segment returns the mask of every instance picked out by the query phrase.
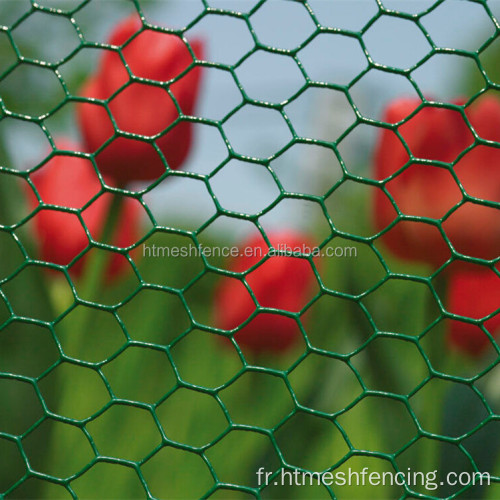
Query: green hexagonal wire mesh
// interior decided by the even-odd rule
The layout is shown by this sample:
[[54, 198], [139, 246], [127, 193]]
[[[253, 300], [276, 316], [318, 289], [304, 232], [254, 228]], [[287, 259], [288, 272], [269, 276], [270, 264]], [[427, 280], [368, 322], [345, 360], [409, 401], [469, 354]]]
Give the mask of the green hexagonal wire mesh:
[[[363, 126], [395, 132], [413, 161], [411, 146], [395, 124], [365, 115], [354, 97], [356, 85], [372, 71], [403, 78], [422, 103], [409, 116], [428, 105], [460, 113], [471, 134], [472, 142], [451, 161], [433, 161], [449, 170], [460, 189], [459, 205], [469, 200], [498, 211], [500, 201], [467, 194], [453, 168], [466, 154], [480, 146], [499, 147], [476, 132], [466, 107], [487, 92], [498, 90], [495, 45], [500, 25], [487, 1], [460, 2], [479, 9], [492, 28], [474, 50], [441, 46], [427, 29], [425, 19], [449, 1], [428, 2], [420, 8], [392, 7], [382, 0], [362, 3], [354, 27], [337, 27], [335, 15], [330, 25], [318, 13], [328, 2], [261, 0], [228, 6], [205, 0], [182, 3], [184, 26], [175, 30], [147, 15], [154, 1], [18, 1], [1, 4], [0, 35], [1, 158], [0, 175], [0, 406], [0, 496], [7, 498], [393, 498], [498, 498], [500, 483], [498, 369], [500, 349], [485, 324], [497, 311], [491, 310], [486, 318], [465, 320], [486, 335], [489, 352], [481, 358], [456, 357], [442, 341], [450, 322], [465, 319], [447, 310], [443, 292], [443, 272], [457, 261], [496, 269], [500, 257], [485, 259], [457, 253], [442, 226], [456, 207], [437, 217], [406, 214], [384, 180], [350, 166], [343, 155], [343, 145]], [[322, 251], [333, 244], [347, 244], [357, 259], [329, 259], [320, 266], [312, 255], [303, 255], [313, 269], [318, 289], [297, 312], [271, 311], [295, 319], [301, 330], [301, 346], [282, 355], [251, 356], [233, 338], [250, 320], [229, 333], [212, 322], [213, 283], [234, 276], [243, 281], [246, 273], [233, 273], [224, 258], [200, 254], [179, 260], [146, 258], [145, 247], [220, 244], [219, 236], [205, 236], [218, 220], [253, 225], [269, 244], [265, 218], [290, 201], [316, 208], [308, 223]], [[166, 130], [186, 121], [217, 134], [226, 150], [207, 173], [171, 169], [156, 142], [141, 135], [121, 132], [111, 101], [131, 82], [165, 88], [176, 105], [178, 117]], [[121, 46], [94, 39], [90, 28], [104, 19], [110, 27], [125, 14], [135, 14], [142, 24], [135, 37], [147, 29], [184, 38], [193, 62], [174, 78], [164, 83], [134, 75]], [[96, 67], [96, 53], [116, 53], [129, 73], [125, 86], [98, 103], [108, 114], [115, 132], [94, 152], [88, 153], [59, 143], [51, 123], [65, 130], [70, 122], [57, 118], [80, 103], [97, 103], [75, 91]], [[163, 158], [164, 173], [153, 182], [136, 189], [108, 185], [101, 174], [98, 157], [119, 135], [150, 143]], [[46, 199], [31, 175], [60, 154], [86, 160], [99, 180], [99, 188], [78, 208], [64, 208]], [[240, 98], [216, 119], [184, 114], [170, 88], [195, 67], [222, 72], [235, 83]], [[380, 244], [380, 238], [402, 221], [426, 222], [438, 229], [449, 247], [449, 258], [432, 270], [396, 260]], [[479, 82], [465, 102], [430, 101], [416, 82], [415, 72], [437, 55], [459, 56], [473, 65]], [[104, 193], [112, 193], [111, 212], [126, 198], [141, 206], [148, 227], [132, 245], [121, 248], [93, 235], [84, 212]], [[81, 222], [89, 243], [64, 266], [43, 260], [33, 240], [35, 220], [42, 210], [70, 214]], [[254, 214], [227, 208], [214, 179], [233, 161], [241, 161], [244, 169], [263, 168], [280, 192]], [[308, 137], [295, 122], [291, 107], [310, 89], [329, 89], [342, 98], [354, 118], [347, 126], [340, 122], [336, 139]], [[295, 63], [304, 82], [277, 103], [253, 98], [239, 70], [256, 54], [284, 56]], [[400, 21], [426, 39], [429, 49], [404, 69], [377, 61], [367, 46], [368, 35], [381, 20]], [[325, 34], [356, 44], [367, 64], [350, 78], [320, 82], [311, 76], [302, 56], [304, 50], [321, 51], [314, 43]], [[228, 124], [249, 105], [258, 111], [271, 110], [283, 120], [289, 140], [282, 144], [270, 137], [272, 152], [261, 157], [240, 150]], [[336, 158], [340, 174], [328, 184], [320, 176], [315, 189], [288, 188], [275, 163], [299, 146], [316, 146]], [[167, 183], [196, 182], [213, 203], [213, 212], [187, 230], [182, 217], [166, 222], [154, 207], [152, 194]], [[250, 41], [245, 53], [228, 63], [197, 56], [189, 43], [189, 32], [209, 20], [237, 22], [224, 43], [245, 31]], [[298, 7], [311, 29], [292, 47], [273, 46], [254, 26], [272, 4], [279, 4], [281, 20]], [[395, 207], [394, 219], [381, 233], [368, 230], [372, 190], [381, 190]], [[116, 283], [99, 283], [109, 251], [121, 255], [129, 275]], [[42, 30], [52, 22], [65, 24], [68, 37], [55, 40], [57, 58], [44, 58], [43, 46], [55, 43]], [[16, 150], [31, 142], [43, 144], [38, 154], [16, 156]], [[84, 257], [89, 262], [84, 278], [71, 272]], [[307, 472], [330, 472], [336, 480], [319, 482]], [[35, 208], [24, 202], [21, 187], [36, 194]], [[66, 70], [86, 52], [92, 64]], [[347, 2], [331, 2], [339, 18]], [[110, 233], [116, 221], [111, 216], [102, 234]], [[489, 473], [485, 486], [473, 473]], [[413, 168], [409, 160], [400, 172]], [[219, 337], [232, 339], [225, 347]], [[295, 31], [285, 22], [285, 33]], [[248, 118], [247, 129], [257, 126]], [[256, 294], [246, 287], [257, 305]]]

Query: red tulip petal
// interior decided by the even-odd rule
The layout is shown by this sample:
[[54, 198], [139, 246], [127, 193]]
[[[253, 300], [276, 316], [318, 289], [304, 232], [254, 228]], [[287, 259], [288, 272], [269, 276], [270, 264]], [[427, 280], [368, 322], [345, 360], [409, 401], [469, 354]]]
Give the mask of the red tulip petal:
[[[449, 286], [448, 310], [452, 313], [474, 319], [481, 319], [497, 311], [500, 306], [500, 277], [490, 270], [483, 270], [475, 273], [459, 273], [452, 276]], [[451, 345], [465, 352], [475, 355], [480, 354], [491, 343], [486, 335], [475, 325], [469, 323], [454, 321], [449, 331], [449, 341]], [[498, 334], [500, 329], [500, 311], [489, 320], [485, 322], [485, 326], [491, 334]]]

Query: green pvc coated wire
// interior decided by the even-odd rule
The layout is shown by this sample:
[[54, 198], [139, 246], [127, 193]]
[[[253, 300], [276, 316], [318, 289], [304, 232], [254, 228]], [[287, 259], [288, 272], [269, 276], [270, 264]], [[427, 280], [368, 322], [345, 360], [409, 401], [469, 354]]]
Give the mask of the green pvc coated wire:
[[[230, 74], [241, 93], [242, 102], [219, 120], [183, 116], [179, 107], [179, 118], [171, 127], [182, 119], [213, 127], [219, 132], [227, 148], [227, 157], [208, 175], [166, 169], [164, 176], [140, 191], [105, 187], [93, 155], [69, 151], [64, 154], [89, 158], [102, 182], [102, 190], [81, 209], [66, 209], [68, 213], [77, 214], [85, 228], [81, 214], [105, 190], [137, 199], [148, 214], [152, 227], [134, 247], [138, 247], [156, 233], [161, 232], [186, 237], [199, 246], [199, 235], [220, 216], [252, 222], [270, 242], [259, 220], [285, 199], [305, 200], [318, 205], [329, 224], [330, 233], [319, 246], [323, 248], [336, 237], [367, 245], [378, 258], [386, 276], [361, 294], [334, 291], [324, 284], [312, 258], [308, 256], [320, 286], [318, 294], [306, 305], [304, 311], [325, 296], [340, 297], [360, 307], [373, 332], [355, 351], [344, 354], [314, 347], [300, 322], [301, 313], [287, 313], [298, 321], [307, 347], [304, 353], [286, 370], [249, 365], [237, 343], [233, 342], [242, 364], [241, 370], [217, 388], [202, 387], [182, 380], [171, 351], [194, 330], [217, 334], [224, 332], [196, 321], [184, 294], [209, 273], [243, 278], [238, 274], [220, 269], [202, 255], [204, 268], [182, 288], [148, 284], [141, 276], [140, 271], [128, 254], [130, 248], [121, 249], [94, 240], [86, 229], [91, 247], [121, 252], [131, 264], [139, 283], [132, 293], [117, 304], [109, 305], [81, 298], [66, 268], [38, 260], [17, 232], [43, 208], [55, 208], [39, 199], [40, 205], [35, 211], [11, 225], [0, 225], [0, 232], [10, 235], [23, 257], [22, 264], [0, 280], [0, 295], [10, 316], [0, 327], [0, 331], [15, 322], [37, 325], [49, 330], [59, 350], [59, 359], [36, 378], [0, 371], [0, 379], [20, 380], [32, 386], [43, 407], [44, 415], [20, 436], [0, 431], [0, 438], [16, 445], [26, 465], [26, 474], [2, 493], [7, 497], [28, 478], [38, 478], [62, 485], [76, 498], [71, 483], [99, 462], [122, 464], [135, 470], [149, 498], [153, 496], [140, 467], [162, 447], [168, 446], [192, 452], [202, 458], [213, 478], [215, 484], [205, 495], [209, 495], [220, 489], [244, 493], [260, 498], [261, 489], [235, 484], [227, 484], [220, 480], [207, 452], [233, 430], [253, 431], [268, 437], [283, 466], [288, 467], [274, 433], [297, 413], [306, 413], [332, 422], [348, 445], [349, 452], [329, 468], [333, 471], [354, 456], [368, 456], [387, 461], [398, 472], [397, 458], [421, 437], [455, 445], [467, 457], [474, 471], [481, 471], [462, 441], [490, 423], [500, 419], [475, 383], [497, 366], [500, 358], [469, 379], [436, 370], [420, 342], [445, 318], [454, 319], [454, 315], [446, 311], [432, 281], [445, 265], [429, 277], [392, 272], [374, 243], [381, 234], [365, 237], [343, 231], [336, 227], [329, 213], [325, 200], [346, 181], [382, 188], [397, 210], [398, 218], [384, 231], [388, 231], [402, 219], [435, 222], [426, 218], [408, 218], [399, 209], [382, 182], [350, 173], [339, 151], [338, 144], [361, 124], [394, 129], [404, 145], [404, 140], [394, 126], [363, 116], [351, 96], [351, 88], [372, 69], [404, 76], [422, 100], [422, 106], [428, 103], [411, 74], [435, 54], [455, 54], [473, 61], [484, 78], [484, 86], [467, 104], [489, 89], [500, 90], [500, 86], [490, 79], [483, 67], [480, 56], [497, 38], [500, 27], [487, 2], [477, 0], [495, 25], [495, 32], [475, 51], [442, 48], [436, 45], [421, 21], [422, 17], [436, 9], [445, 0], [440, 0], [416, 15], [386, 8], [381, 0], [376, 0], [377, 11], [359, 32], [323, 26], [306, 0], [299, 2], [316, 27], [315, 31], [294, 49], [286, 50], [262, 44], [252, 26], [252, 17], [268, 0], [261, 0], [246, 13], [216, 8], [203, 0], [204, 10], [182, 29], [173, 30], [148, 24], [138, 0], [132, 0], [145, 28], [182, 35], [209, 15], [241, 19], [253, 37], [254, 47], [232, 65], [196, 60], [200, 66], [216, 68]], [[0, 76], [0, 83], [22, 64], [53, 71], [64, 92], [64, 98], [48, 112], [37, 117], [10, 111], [4, 101], [0, 101], [0, 121], [11, 118], [37, 125], [46, 137], [53, 149], [53, 156], [58, 150], [45, 122], [65, 105], [86, 100], [72, 94], [59, 69], [85, 48], [100, 48], [118, 52], [129, 72], [130, 80], [155, 85], [159, 83], [133, 76], [119, 48], [86, 40], [74, 16], [92, 1], [84, 0], [70, 10], [42, 6], [31, 0], [31, 7], [10, 26], [0, 26], [0, 30], [8, 39], [17, 58]], [[411, 397], [433, 378], [468, 385], [483, 403], [489, 415], [464, 436], [457, 438], [431, 433], [421, 426], [412, 406]], [[405, 407], [417, 429], [415, 437], [393, 454], [356, 449], [338, 419], [369, 395], [394, 399]], [[133, 344], [165, 353], [173, 367], [177, 383], [154, 405], [117, 398], [102, 370], [103, 366]], [[351, 360], [375, 338], [391, 338], [401, 340], [417, 348], [429, 371], [428, 376], [410, 392], [404, 395], [370, 389]], [[427, 287], [439, 308], [439, 315], [418, 335], [380, 332], [362, 300], [393, 278], [410, 281]], [[143, 460], [136, 462], [101, 455], [86, 426], [118, 402], [144, 410], [151, 415], [161, 435], [161, 442]], [[341, 361], [351, 369], [362, 387], [362, 393], [343, 409], [333, 414], [309, 408], [298, 401], [289, 379], [290, 373], [311, 353]], [[295, 403], [293, 412], [280, 420], [272, 430], [235, 423], [219, 394], [247, 371], [264, 373], [283, 381]], [[174, 442], [166, 436], [156, 413], [158, 406], [180, 387], [210, 395], [221, 408], [230, 426], [206, 446], [194, 447]], [[91, 445], [95, 457], [75, 475], [65, 479], [38, 472], [30, 466], [22, 441], [49, 418], [71, 424], [80, 430]], [[55, 414], [47, 406], [38, 386], [39, 382], [63, 362], [93, 369], [103, 381], [110, 395], [110, 401], [97, 412], [85, 419], [78, 420]], [[65, 353], [54, 328], [79, 305], [111, 313], [121, 326], [128, 341], [110, 357], [102, 362], [91, 362], [74, 358]], [[144, 289], [159, 290], [177, 297], [187, 313], [190, 326], [167, 346], [132, 340], [119, 314], [119, 309], [130, 302]], [[195, 231], [187, 231], [161, 226], [143, 198], [167, 177], [185, 177], [202, 181], [213, 200], [218, 211]], [[275, 201], [255, 215], [239, 214], [221, 207], [209, 181], [234, 158], [261, 165], [269, 171], [281, 192]], [[296, 144], [315, 144], [333, 151], [342, 168], [342, 178], [322, 196], [287, 192], [269, 163]], [[308, 88], [330, 88], [344, 94], [356, 116], [354, 123], [344, 130], [335, 142], [302, 137], [296, 131], [284, 107], [296, 101]], [[74, 298], [73, 304], [50, 321], [18, 315], [3, 288], [32, 266], [54, 269], [65, 274]], [[311, 81], [298, 56], [298, 52], [323, 33], [334, 33], [357, 40], [369, 64], [348, 85]], [[278, 111], [288, 126], [293, 139], [267, 159], [252, 158], [236, 152], [225, 132], [224, 124], [247, 104]], [[288, 56], [295, 61], [305, 80], [304, 85], [285, 101], [278, 104], [251, 99], [239, 79], [236, 70], [258, 50]], [[411, 68], [405, 69], [381, 65], [372, 59], [363, 39], [363, 35], [382, 15], [411, 21], [426, 38], [432, 49]], [[63, 59], [52, 63], [24, 57], [11, 34], [14, 29], [37, 12], [63, 17], [71, 22], [80, 41], [79, 45]], [[37, 191], [28, 174], [44, 165], [46, 158], [29, 171], [19, 171], [0, 164], [0, 177], [15, 176]], [[12, 212], [14, 200], [0, 181], [1, 196], [0, 207], [4, 213]], [[470, 126], [463, 107], [446, 103], [437, 103], [459, 111]], [[469, 149], [486, 142], [470, 127], [475, 139]], [[416, 494], [405, 484], [403, 497], [408, 498]], [[471, 200], [452, 171], [465, 200]], [[335, 487], [325, 487], [329, 494], [335, 499]], [[483, 201], [487, 205], [500, 209], [499, 203]], [[457, 497], [471, 486], [467, 486], [450, 497]], [[500, 261], [481, 261], [492, 267]], [[452, 255], [448, 263], [458, 256], [451, 247]], [[121, 135], [137, 138], [134, 134], [120, 132]], [[474, 263], [480, 260], [460, 256]], [[245, 283], [254, 300], [254, 293]], [[428, 494], [419, 498], [434, 498]], [[278, 477], [277, 470], [270, 479]], [[115, 134], [101, 149], [115, 138]], [[442, 229], [442, 236], [450, 243]], [[253, 318], [261, 308], [241, 326]], [[411, 159], [411, 150], [405, 145]], [[109, 110], [107, 101], [102, 104]]]

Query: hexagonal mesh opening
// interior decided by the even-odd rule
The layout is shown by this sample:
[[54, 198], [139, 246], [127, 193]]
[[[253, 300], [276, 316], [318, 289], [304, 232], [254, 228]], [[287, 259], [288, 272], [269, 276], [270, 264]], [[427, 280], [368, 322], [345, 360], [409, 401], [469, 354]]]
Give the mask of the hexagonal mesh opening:
[[499, 3], [474, 0], [365, 0], [329, 2], [322, 0], [113, 0], [6, 0], [0, 3], [0, 412], [0, 498], [457, 498], [498, 498], [500, 478], [500, 168], [500, 12]]

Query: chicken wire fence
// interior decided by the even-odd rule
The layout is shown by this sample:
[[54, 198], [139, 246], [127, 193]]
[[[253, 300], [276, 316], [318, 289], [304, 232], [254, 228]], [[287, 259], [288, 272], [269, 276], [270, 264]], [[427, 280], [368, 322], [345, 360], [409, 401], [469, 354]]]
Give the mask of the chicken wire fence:
[[[42, 68], [56, 76], [65, 94], [53, 108], [39, 115], [13, 111], [9, 103], [24, 97], [22, 83], [1, 100], [1, 119], [35, 124], [53, 148], [49, 156], [25, 170], [13, 169], [5, 159], [0, 168], [2, 254], [18, 256], [16, 261], [3, 264], [0, 288], [2, 303], [1, 329], [9, 360], [0, 351], [0, 384], [3, 423], [11, 411], [21, 414], [35, 405], [41, 409], [35, 419], [15, 431], [0, 427], [0, 442], [8, 461], [21, 464], [1, 485], [4, 497], [20, 497], [26, 484], [53, 485], [52, 495], [79, 496], [74, 486], [78, 480], [96, 471], [98, 465], [116, 466], [136, 479], [146, 497], [162, 496], [147, 468], [167, 450], [168, 461], [155, 474], [166, 475], [181, 455], [196, 463], [196, 474], [207, 477], [208, 488], [196, 494], [206, 497], [226, 492], [229, 496], [243, 494], [258, 498], [267, 494], [266, 485], [248, 485], [242, 480], [225, 480], [211, 451], [234, 439], [233, 456], [237, 460], [239, 446], [249, 434], [268, 443], [260, 459], [272, 470], [271, 482], [279, 476], [281, 469], [308, 471], [288, 459], [285, 443], [276, 437], [280, 430], [299, 417], [327, 422], [344, 447], [340, 456], [332, 451], [326, 470], [336, 471], [356, 456], [374, 460], [396, 472], [405, 470], [399, 458], [417, 442], [427, 441], [430, 446], [449, 446], [467, 462], [467, 470], [482, 472], [466, 441], [499, 418], [477, 383], [493, 372], [499, 359], [491, 360], [471, 377], [452, 374], [439, 370], [439, 351], [433, 358], [424, 339], [446, 318], [454, 318], [445, 308], [433, 277], [393, 272], [376, 245], [380, 233], [368, 237], [343, 231], [336, 226], [324, 200], [347, 181], [381, 189], [391, 199], [383, 181], [352, 173], [346, 165], [337, 145], [361, 124], [396, 130], [396, 126], [363, 116], [349, 90], [373, 68], [405, 77], [425, 105], [429, 102], [410, 74], [436, 54], [456, 54], [475, 62], [486, 84], [469, 102], [490, 89], [499, 89], [483, 66], [482, 53], [494, 43], [500, 26], [486, 1], [477, 1], [496, 29], [477, 51], [441, 48], [424, 27], [421, 18], [441, 6], [442, 0], [415, 14], [391, 9], [376, 0], [376, 13], [358, 32], [323, 25], [307, 1], [289, 3], [299, 4], [315, 26], [315, 30], [292, 50], [265, 45], [252, 27], [252, 17], [269, 1], [258, 1], [246, 13], [220, 8], [204, 0], [202, 12], [177, 31], [151, 23], [138, 0], [130, 2], [143, 23], [138, 33], [148, 29], [182, 36], [209, 15], [242, 20], [251, 34], [254, 46], [233, 65], [211, 62], [209, 57], [194, 60], [190, 68], [162, 86], [167, 89], [194, 67], [216, 68], [231, 75], [241, 93], [241, 103], [219, 120], [181, 115], [171, 126], [183, 121], [208, 125], [218, 130], [227, 148], [227, 158], [207, 174], [171, 170], [164, 159], [165, 174], [140, 191], [105, 185], [93, 154], [60, 148], [45, 123], [68, 103], [90, 102], [87, 98], [74, 94], [59, 69], [85, 48], [103, 49], [120, 54], [123, 47], [89, 41], [76, 20], [77, 13], [96, 0], [73, 2], [70, 7], [32, 1], [17, 18], [1, 25], [2, 35], [13, 52], [11, 60], [2, 66], [1, 83], [21, 67]], [[229, 335], [224, 331], [198, 319], [184, 295], [206, 275], [232, 275], [202, 255], [203, 267], [180, 287], [155, 282], [154, 276], [144, 277], [131, 252], [159, 232], [185, 237], [199, 248], [199, 235], [221, 215], [253, 224], [266, 235], [259, 220], [284, 199], [306, 200], [318, 206], [329, 224], [329, 234], [318, 246], [323, 249], [336, 237], [369, 247], [384, 268], [384, 277], [358, 294], [329, 288], [311, 255], [304, 255], [315, 271], [319, 291], [299, 313], [272, 311], [298, 320], [304, 341], [304, 351], [284, 368], [253, 363], [233, 340], [241, 368], [213, 387], [189, 381], [177, 365], [175, 349], [194, 334]], [[150, 222], [150, 229], [132, 247], [120, 248], [98, 239], [85, 227], [90, 244], [65, 267], [40, 260], [23, 230], [42, 208], [76, 214], [85, 228], [83, 213], [104, 191], [139, 201]], [[60, 208], [38, 198], [36, 209], [23, 212], [11, 186], [13, 179], [36, 189], [30, 175], [63, 150], [65, 155], [90, 159], [101, 183], [101, 190], [80, 208]], [[418, 335], [382, 331], [362, 300], [392, 278], [425, 285], [439, 312]], [[458, 436], [429, 431], [413, 408], [413, 399], [431, 380], [467, 385], [486, 410], [472, 428]], [[367, 383], [353, 359], [376, 339], [400, 340], [416, 349], [427, 368], [427, 376], [405, 393], [377, 390]], [[223, 207], [212, 189], [211, 180], [232, 158], [260, 165], [269, 171], [280, 192], [274, 202], [254, 215], [236, 213]], [[321, 196], [286, 191], [270, 163], [296, 144], [314, 144], [333, 151], [342, 167], [342, 177]], [[330, 88], [343, 94], [354, 111], [355, 121], [333, 142], [299, 135], [284, 108], [309, 88]], [[195, 179], [204, 184], [216, 207], [216, 213], [193, 231], [163, 225], [148, 206], [146, 195], [166, 179], [171, 177]], [[289, 375], [313, 354], [344, 364], [360, 383], [361, 391], [335, 412], [323, 411], [299, 397]], [[390, 453], [356, 446], [343, 424], [342, 416], [367, 399], [396, 407], [414, 424], [413, 436]], [[245, 423], [235, 419], [220, 394], [248, 373], [267, 377], [284, 384], [293, 404], [292, 409], [269, 426]], [[326, 296], [342, 299], [345, 311], [355, 307], [367, 322], [370, 332], [355, 350], [345, 353], [318, 347], [309, 337], [307, 327], [301, 325], [303, 314]], [[159, 407], [182, 389], [207, 397], [221, 412], [226, 422], [221, 431], [199, 446], [172, 439], [157, 415]], [[366, 56], [367, 67], [345, 85], [312, 81], [297, 54], [320, 34], [339, 34], [357, 42]], [[305, 84], [284, 102], [274, 103], [251, 99], [235, 71], [258, 50], [287, 56], [294, 61], [305, 79]], [[279, 112], [293, 138], [267, 158], [250, 158], [239, 153], [226, 134], [225, 123], [247, 104]], [[429, 53], [407, 70], [374, 62], [363, 40], [366, 32], [383, 16], [410, 21], [426, 38], [430, 46]], [[133, 398], [120, 396], [105, 368], [132, 347], [153, 352], [173, 370], [173, 384], [152, 402], [140, 396], [149, 390], [143, 384]], [[105, 302], [86, 294], [68, 269], [92, 248], [123, 254], [132, 269], [134, 282], [118, 300]], [[37, 13], [63, 18], [72, 24], [80, 43], [62, 59], [52, 62], [28, 58], [16, 43], [13, 32]], [[153, 341], [140, 339], [120, 314], [145, 289], [175, 299], [178, 308], [168, 309], [165, 315], [185, 314], [187, 321], [182, 330], [168, 335], [168, 344], [158, 335]], [[85, 357], [86, 335], [71, 345], [61, 338], [62, 327], [95, 313], [113, 320], [123, 333], [123, 343], [103, 359], [96, 361]], [[74, 391], [87, 391], [77, 369], [92, 373], [106, 389], [108, 401], [84, 418], [72, 418], [72, 408], [60, 403], [47, 404], [45, 392], [39, 388], [64, 366], [72, 369], [57, 381], [60, 392], [74, 384]], [[51, 316], [49, 299], [58, 298], [58, 289], [31, 300], [30, 289], [44, 290], [43, 276], [37, 270], [52, 269], [72, 299]], [[133, 413], [133, 424], [113, 438], [116, 446], [102, 448], [93, 434], [92, 425], [107, 418], [113, 428], [121, 426], [122, 411]], [[49, 364], [34, 374], [22, 364], [42, 350], [42, 343], [52, 344], [56, 354]], [[75, 462], [72, 472], [64, 476], [53, 473], [49, 461]], [[32, 442], [41, 443], [52, 434], [52, 458], [42, 457]], [[157, 82], [135, 76], [122, 56], [130, 81], [159, 86]], [[398, 494], [404, 499], [416, 495], [412, 484], [405, 483]], [[461, 113], [468, 124], [463, 104], [437, 103]], [[78, 463], [72, 457], [80, 446], [91, 454]], [[450, 498], [465, 494], [474, 486], [470, 483], [450, 493]], [[323, 485], [320, 493], [336, 497], [335, 486]], [[122, 449], [133, 448], [142, 441], [142, 453], [129, 455]], [[117, 122], [112, 118], [115, 132], [101, 150], [119, 136]], [[55, 435], [56, 425], [68, 429], [64, 439]], [[471, 147], [488, 143], [471, 130], [475, 140]], [[490, 261], [468, 258], [493, 268], [499, 257]], [[109, 101], [123, 89], [101, 103], [112, 117]], [[325, 376], [315, 381], [315, 391], [327, 382]], [[145, 137], [128, 132], [125, 136], [146, 142]], [[135, 377], [134, 373], [123, 375], [122, 385]], [[88, 333], [95, 328], [93, 321], [86, 321]], [[138, 325], [157, 319], [141, 317]], [[395, 223], [407, 217], [399, 210]], [[500, 352], [491, 335], [487, 334], [496, 352]], [[193, 364], [201, 353], [193, 348]], [[157, 439], [149, 440], [148, 433], [157, 433]], [[181, 422], [184, 418], [181, 410], [175, 417]], [[43, 93], [28, 98], [43, 99]], [[419, 497], [434, 498], [430, 492]], [[367, 407], [363, 418], [370, 419]], [[390, 365], [379, 372], [390, 372]]]

